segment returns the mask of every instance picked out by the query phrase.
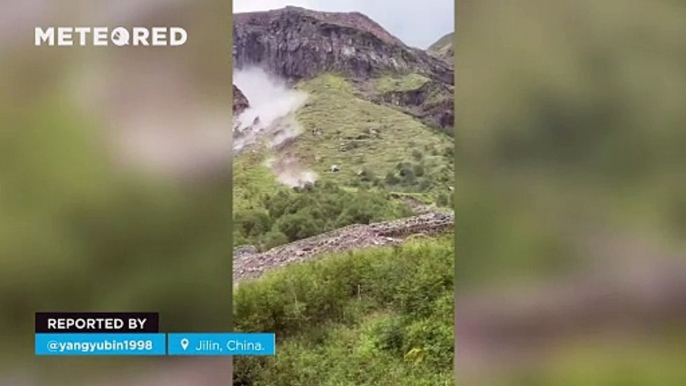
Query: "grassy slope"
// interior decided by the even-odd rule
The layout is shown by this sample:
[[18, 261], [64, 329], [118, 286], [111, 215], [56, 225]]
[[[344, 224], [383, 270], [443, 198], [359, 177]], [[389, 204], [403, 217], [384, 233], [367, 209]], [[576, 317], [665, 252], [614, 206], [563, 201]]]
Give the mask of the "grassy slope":
[[[354, 192], [362, 185], [382, 196], [390, 192], [403, 192], [427, 203], [435, 203], [439, 195], [448, 193], [447, 186], [452, 185], [453, 165], [445, 150], [453, 148], [452, 139], [446, 135], [432, 130], [413, 118], [394, 109], [363, 100], [360, 92], [342, 78], [332, 75], [323, 75], [314, 79], [301, 83], [298, 87], [308, 92], [310, 97], [307, 103], [298, 113], [297, 118], [304, 130], [287, 152], [299, 159], [303, 165], [317, 172], [321, 182], [332, 182], [348, 191]], [[288, 188], [279, 185], [271, 171], [263, 163], [271, 154], [266, 148], [252, 152], [245, 152], [235, 159], [233, 170], [234, 176], [234, 215], [253, 209], [266, 212], [262, 198]], [[368, 85], [378, 90], [399, 90], [419, 87], [427, 80], [417, 74], [401, 77], [388, 76], [374, 80]], [[400, 177], [398, 166], [403, 163], [417, 175], [412, 183], [386, 183], [387, 174]], [[236, 226], [234, 235], [239, 243], [255, 243], [254, 237], [240, 237]], [[341, 173], [327, 172], [331, 165], [339, 165]], [[315, 135], [313, 129], [321, 129], [321, 135]], [[366, 174], [362, 177], [356, 174], [363, 169]]]
[[453, 385], [453, 292], [454, 252], [452, 236], [446, 236], [435, 240], [407, 241], [402, 247], [361, 251], [350, 254], [333, 255], [321, 260], [288, 267], [272, 273], [259, 281], [241, 285], [234, 297], [236, 329], [240, 331], [275, 331], [277, 335], [277, 356], [269, 358], [236, 358], [235, 385]]
[[[299, 88], [308, 92], [310, 97], [306, 105], [298, 112], [297, 119], [304, 129], [293, 147], [288, 150], [319, 175], [321, 179], [335, 182], [343, 186], [351, 186], [359, 170], [368, 169], [381, 178], [388, 172], [396, 172], [397, 163], [417, 161], [412, 155], [413, 149], [422, 153], [422, 162], [428, 175], [436, 182], [434, 189], [444, 191], [447, 186], [452, 185], [453, 165], [444, 155], [446, 149], [453, 147], [452, 138], [432, 130], [413, 118], [396, 110], [363, 100], [356, 89], [342, 78], [331, 75], [323, 75], [314, 79], [301, 83]], [[275, 178], [266, 176], [270, 171], [262, 164], [267, 157], [263, 151], [256, 154], [245, 153], [237, 157], [234, 167], [235, 207], [239, 209], [246, 205], [253, 192], [272, 189], [276, 184]], [[417, 88], [427, 80], [417, 74], [402, 78], [383, 77], [374, 81], [376, 88], [384, 90]], [[341, 173], [328, 173], [329, 167], [337, 164], [341, 169]], [[314, 135], [313, 129], [321, 129], [322, 135]], [[387, 187], [388, 191], [403, 190], [395, 187]]]
[[[433, 131], [411, 117], [393, 109], [366, 101], [360, 98], [357, 90], [343, 79], [332, 75], [324, 75], [302, 83], [299, 87], [310, 94], [309, 103], [299, 111], [298, 120], [305, 128], [304, 132], [298, 139], [294, 152], [302, 160], [320, 174], [321, 178], [345, 185], [355, 180], [356, 174], [360, 169], [367, 169], [382, 178], [389, 172], [395, 172], [399, 162], [413, 161], [412, 151], [416, 150], [422, 153], [426, 173], [431, 175], [436, 183], [435, 189], [445, 190], [453, 174], [452, 167], [442, 155], [445, 148], [454, 146], [451, 138]], [[422, 81], [419, 77], [411, 77], [409, 81], [398, 81], [402, 88], [408, 83], [416, 84]], [[384, 87], [391, 87], [394, 81], [386, 77], [376, 81]], [[340, 165], [341, 173], [326, 173], [331, 165]], [[313, 133], [313, 129], [320, 129], [323, 133], [318, 136]], [[391, 186], [387, 190], [397, 190]], [[341, 152], [342, 146], [347, 149]]]
[[429, 79], [422, 75], [412, 73], [404, 76], [385, 76], [374, 80], [373, 85], [376, 91], [383, 93], [393, 91], [409, 91], [417, 89], [426, 83]]
[[264, 194], [270, 194], [278, 189], [278, 183], [273, 173], [265, 164], [269, 152], [265, 150], [260, 150], [253, 153], [247, 151], [234, 159], [233, 170], [234, 212], [253, 208], [258, 204], [254, 199]]

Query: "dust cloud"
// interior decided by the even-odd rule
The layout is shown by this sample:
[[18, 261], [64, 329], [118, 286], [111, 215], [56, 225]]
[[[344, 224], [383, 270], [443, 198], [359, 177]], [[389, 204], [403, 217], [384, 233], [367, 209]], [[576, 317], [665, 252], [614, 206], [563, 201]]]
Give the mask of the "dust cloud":
[[268, 139], [272, 147], [278, 146], [288, 140], [294, 138], [301, 133], [301, 129], [295, 119], [295, 112], [304, 104], [307, 99], [306, 93], [289, 88], [284, 81], [266, 72], [258, 66], [242, 70], [235, 70], [234, 75], [234, 84], [241, 90], [248, 100], [250, 106], [234, 120], [234, 154], [239, 153], [248, 147], [255, 145], [261, 138]]
[[234, 83], [243, 93], [247, 99], [250, 106], [234, 119], [233, 144], [233, 151], [235, 156], [248, 149], [263, 145], [274, 151], [274, 155], [264, 164], [271, 169], [280, 183], [292, 187], [301, 186], [316, 181], [317, 176], [314, 172], [304, 169], [297, 158], [285, 154], [289, 141], [295, 138], [302, 133], [302, 128], [294, 117], [297, 110], [304, 105], [308, 97], [306, 93], [289, 87], [286, 82], [258, 67], [252, 67], [247, 69], [235, 70], [234, 75]]
[[292, 187], [302, 187], [309, 183], [314, 183], [317, 179], [317, 174], [311, 171], [303, 169], [295, 158], [283, 157], [278, 159], [272, 158], [266, 161], [266, 166], [270, 168], [275, 174], [279, 183]]

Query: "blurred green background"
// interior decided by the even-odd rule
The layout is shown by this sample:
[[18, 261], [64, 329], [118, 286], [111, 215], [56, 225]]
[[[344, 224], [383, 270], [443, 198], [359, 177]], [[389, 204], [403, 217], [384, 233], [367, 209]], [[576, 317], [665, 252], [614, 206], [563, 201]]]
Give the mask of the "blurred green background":
[[[215, 384], [199, 380], [197, 371], [214, 372], [213, 379], [230, 381], [230, 360], [208, 366], [209, 361], [197, 361], [182, 376], [171, 369], [186, 369], [184, 362], [146, 358], [38, 358], [33, 356], [34, 311], [159, 311], [161, 331], [228, 331], [231, 327], [231, 269], [230, 78], [230, 4], [218, 1], [196, 4], [147, 0], [138, 2], [74, 1], [40, 2], [3, 1], [0, 48], [0, 310], [0, 385], [35, 384], [45, 385], [108, 384]], [[190, 37], [186, 45], [178, 48], [104, 47], [33, 47], [34, 27], [65, 26], [184, 26]], [[154, 377], [144, 378], [137, 370], [156, 373]]]
[[457, 4], [456, 54], [458, 143], [457, 242], [457, 380], [464, 385], [676, 385], [686, 384], [684, 334], [680, 332], [685, 320], [684, 255], [686, 223], [686, 180], [684, 176], [686, 133], [686, 2], [663, 0], [581, 0], [543, 1], [458, 0]]

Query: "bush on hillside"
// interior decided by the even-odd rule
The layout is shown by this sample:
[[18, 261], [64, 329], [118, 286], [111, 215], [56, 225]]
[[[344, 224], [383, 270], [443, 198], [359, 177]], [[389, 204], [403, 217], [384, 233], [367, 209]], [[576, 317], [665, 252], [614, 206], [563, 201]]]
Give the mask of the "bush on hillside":
[[252, 206], [256, 209], [238, 210], [235, 215], [236, 231], [233, 237], [242, 244], [255, 245], [264, 250], [286, 243], [317, 235], [341, 227], [353, 224], [366, 224], [412, 215], [411, 211], [405, 204], [388, 200], [384, 192], [372, 189], [366, 185], [359, 188], [357, 192], [349, 191], [329, 182], [317, 182], [309, 189], [296, 192], [290, 189], [283, 188], [273, 194], [264, 196]]

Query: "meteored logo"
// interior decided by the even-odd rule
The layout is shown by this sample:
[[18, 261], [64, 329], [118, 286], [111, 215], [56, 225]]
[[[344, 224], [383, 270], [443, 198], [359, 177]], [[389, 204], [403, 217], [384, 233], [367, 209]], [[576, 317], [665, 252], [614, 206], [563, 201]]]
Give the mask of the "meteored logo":
[[45, 28], [35, 27], [35, 46], [45, 45], [62, 47], [69, 46], [107, 46], [112, 45], [121, 47], [126, 46], [180, 46], [186, 43], [188, 36], [186, 30], [180, 27], [154, 27], [150, 28], [142, 27], [125, 28], [121, 27], [110, 29], [106, 27], [51, 27]]

